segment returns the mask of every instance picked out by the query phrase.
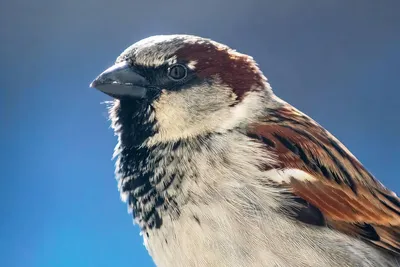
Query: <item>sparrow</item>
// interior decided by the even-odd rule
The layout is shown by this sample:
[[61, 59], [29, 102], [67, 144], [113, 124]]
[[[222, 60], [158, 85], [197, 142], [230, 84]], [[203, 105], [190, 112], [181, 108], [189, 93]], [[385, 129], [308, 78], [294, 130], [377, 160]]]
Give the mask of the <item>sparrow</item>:
[[114, 98], [109, 109], [110, 120], [118, 140], [114, 154], [116, 158], [116, 177], [121, 198], [126, 202], [136, 224], [140, 227], [146, 248], [158, 267], [256, 267], [288, 266], [292, 267], [367, 266], [381, 267], [400, 266], [400, 199], [373, 176], [341, 142], [311, 118], [275, 95], [268, 81], [253, 58], [215, 41], [197, 36], [176, 34], [151, 36], [135, 43], [122, 52], [114, 64], [99, 75], [90, 86]]

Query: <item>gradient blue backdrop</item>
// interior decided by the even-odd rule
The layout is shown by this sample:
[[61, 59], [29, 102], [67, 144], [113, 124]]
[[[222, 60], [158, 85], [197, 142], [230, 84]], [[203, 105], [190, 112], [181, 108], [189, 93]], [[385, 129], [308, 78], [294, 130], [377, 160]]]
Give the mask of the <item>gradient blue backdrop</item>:
[[188, 33], [210, 37], [251, 55], [258, 61], [277, 94], [314, 118], [345, 143], [354, 154], [386, 185], [396, 191], [400, 191], [399, 173], [400, 127], [399, 111], [400, 31], [400, 0], [345, 0], [329, 1], [311, 0], [303, 1], [293, 0], [267, 1], [211, 0], [193, 1], [81, 0], [55, 1], [47, 0], [27, 1], [1, 1], [0, 16], [1, 161], [0, 200], [0, 266], [7, 267], [154, 266], [144, 247], [137, 227], [133, 225], [125, 205], [120, 201], [113, 173], [112, 151], [116, 142], [106, 117], [106, 107], [100, 103], [110, 98], [87, 86], [96, 75], [111, 64], [120, 52], [128, 45], [150, 35], [172, 33]]

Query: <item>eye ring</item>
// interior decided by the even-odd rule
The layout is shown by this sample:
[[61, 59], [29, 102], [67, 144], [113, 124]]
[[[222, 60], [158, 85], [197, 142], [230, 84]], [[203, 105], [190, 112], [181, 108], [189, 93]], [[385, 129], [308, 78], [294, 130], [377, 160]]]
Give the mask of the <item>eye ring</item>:
[[176, 81], [180, 81], [186, 78], [187, 76], [187, 67], [181, 64], [174, 64], [174, 65], [168, 68], [168, 77], [173, 80]]

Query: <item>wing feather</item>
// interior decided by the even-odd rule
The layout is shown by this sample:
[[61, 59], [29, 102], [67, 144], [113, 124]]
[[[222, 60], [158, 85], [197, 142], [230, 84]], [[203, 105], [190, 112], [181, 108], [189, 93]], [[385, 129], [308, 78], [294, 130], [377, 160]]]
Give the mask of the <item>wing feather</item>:
[[289, 181], [282, 181], [281, 186], [286, 187], [292, 195], [308, 205], [304, 207], [314, 209], [307, 212], [301, 211], [301, 221], [314, 223], [315, 219], [308, 219], [303, 216], [319, 216], [320, 211], [325, 225], [343, 233], [363, 239], [389, 252], [400, 254], [400, 200], [394, 193], [383, 186], [373, 175], [369, 173], [350, 151], [332, 135], [310, 118], [289, 105], [283, 108], [270, 111], [268, 118], [259, 123], [251, 125], [248, 135], [261, 141], [272, 154], [276, 155], [277, 165], [268, 167], [281, 170], [296, 169], [305, 172], [316, 179], [302, 179], [294, 174]]

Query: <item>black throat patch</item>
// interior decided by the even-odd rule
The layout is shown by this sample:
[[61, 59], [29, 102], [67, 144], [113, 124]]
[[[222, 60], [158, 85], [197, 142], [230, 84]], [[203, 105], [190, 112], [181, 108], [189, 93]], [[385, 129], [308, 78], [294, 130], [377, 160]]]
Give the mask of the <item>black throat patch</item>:
[[128, 100], [115, 101], [110, 113], [113, 128], [118, 137], [118, 144], [115, 149], [115, 154], [117, 158], [116, 167], [116, 179], [118, 180], [120, 193], [127, 198], [127, 202], [135, 220], [146, 234], [148, 234], [147, 230], [161, 227], [163, 222], [161, 214], [168, 209], [171, 209], [168, 213], [179, 217], [179, 208], [175, 200], [175, 196], [167, 194], [167, 189], [173, 188], [175, 192], [179, 189], [184, 173], [176, 171], [166, 173], [162, 166], [167, 166], [174, 161], [173, 152], [181, 146], [180, 142], [172, 144], [166, 144], [160, 145], [150, 148], [143, 145], [146, 139], [156, 133], [155, 125], [155, 121], [151, 122], [150, 119], [153, 111], [151, 106], [144, 101]]

